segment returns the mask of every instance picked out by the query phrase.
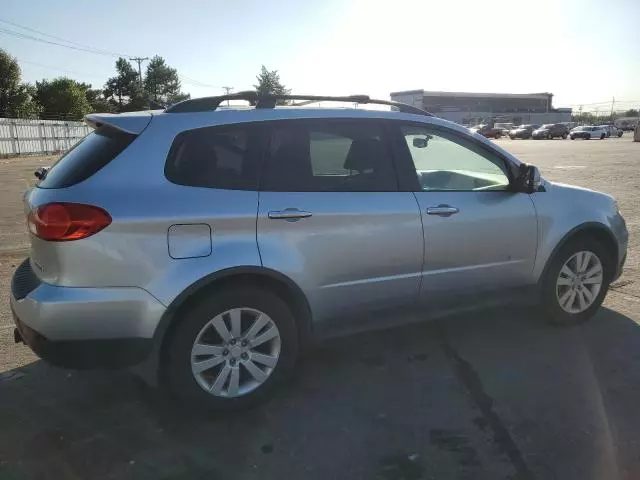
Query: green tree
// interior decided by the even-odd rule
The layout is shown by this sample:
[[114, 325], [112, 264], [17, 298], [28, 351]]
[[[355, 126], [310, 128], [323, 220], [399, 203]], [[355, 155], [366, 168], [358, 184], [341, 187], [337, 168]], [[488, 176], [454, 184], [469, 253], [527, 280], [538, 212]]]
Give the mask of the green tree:
[[[277, 70], [270, 71], [262, 64], [260, 73], [256, 77], [258, 83], [254, 87], [258, 94], [265, 94], [286, 95], [290, 94], [291, 90], [286, 88], [280, 81], [280, 77]], [[279, 99], [278, 104], [286, 104], [287, 102]]]
[[119, 112], [128, 110], [128, 104], [132, 102], [132, 98], [143, 97], [140, 86], [139, 76], [137, 71], [133, 67], [125, 58], [120, 57], [115, 63], [117, 75], [108, 79], [104, 88], [104, 96], [109, 102], [115, 110]]
[[11, 117], [36, 118], [40, 110], [40, 108], [34, 100], [35, 89], [32, 85], [20, 83], [21, 71], [16, 59], [12, 57], [4, 50], [0, 49], [0, 117]]
[[87, 100], [86, 85], [65, 77], [61, 77], [51, 80], [44, 79], [40, 82], [36, 82], [36, 100], [43, 108], [41, 116], [45, 118], [61, 118], [78, 120], [88, 113], [92, 111], [91, 103]]
[[113, 106], [103, 94], [103, 90], [97, 89], [92, 89], [90, 85], [85, 92], [87, 100], [91, 106], [91, 110], [94, 112], [104, 112], [108, 113], [114, 111]]
[[144, 89], [151, 99], [161, 104], [168, 105], [190, 98], [190, 96], [181, 91], [181, 83], [176, 69], [168, 66], [162, 57], [156, 55], [150, 61], [146, 69], [144, 83]]
[[639, 111], [636, 109], [629, 109], [621, 116], [626, 117], [635, 117], [639, 116]]

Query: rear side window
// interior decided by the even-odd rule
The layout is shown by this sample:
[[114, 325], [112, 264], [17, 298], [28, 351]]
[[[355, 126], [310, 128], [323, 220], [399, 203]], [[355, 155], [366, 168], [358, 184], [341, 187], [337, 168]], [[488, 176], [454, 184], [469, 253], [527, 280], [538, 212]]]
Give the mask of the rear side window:
[[271, 132], [268, 163], [262, 183], [262, 189], [269, 191], [301, 191], [332, 192], [337, 191], [368, 192], [398, 191], [397, 176], [381, 124], [370, 122], [340, 121], [317, 121], [273, 122]]
[[44, 179], [38, 184], [38, 188], [52, 189], [69, 187], [87, 179], [105, 166], [131, 144], [137, 135], [125, 133], [121, 131], [106, 127], [102, 127], [89, 134], [81, 140], [64, 155], [54, 163]]
[[256, 189], [258, 174], [258, 162], [260, 158], [260, 140], [259, 127], [255, 125], [233, 125], [235, 126], [208, 127], [186, 131], [177, 135], [171, 147], [165, 167], [165, 174], [168, 180], [174, 183], [187, 186], [241, 190], [251, 190]]

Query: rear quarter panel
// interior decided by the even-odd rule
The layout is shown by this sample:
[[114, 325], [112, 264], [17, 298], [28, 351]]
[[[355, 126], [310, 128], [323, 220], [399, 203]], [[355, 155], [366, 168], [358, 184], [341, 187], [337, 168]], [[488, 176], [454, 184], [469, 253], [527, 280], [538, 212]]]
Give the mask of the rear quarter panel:
[[[164, 177], [164, 166], [169, 149], [176, 135], [190, 126], [189, 122], [151, 122], [147, 130], [118, 157], [88, 179], [69, 188], [50, 190], [36, 188], [29, 194], [28, 201], [33, 207], [50, 202], [76, 202], [101, 206], [112, 216], [112, 223], [104, 230], [86, 239], [69, 242], [48, 242], [32, 237], [32, 259], [45, 269], [36, 271], [43, 281], [57, 285], [79, 287], [143, 287], [166, 306], [189, 286], [208, 274], [230, 267], [261, 265], [256, 239], [257, 192], [190, 187], [172, 184]], [[211, 228], [211, 254], [206, 257], [194, 251], [195, 258], [173, 258], [169, 255], [168, 234], [170, 227], [176, 224], [208, 224]]]

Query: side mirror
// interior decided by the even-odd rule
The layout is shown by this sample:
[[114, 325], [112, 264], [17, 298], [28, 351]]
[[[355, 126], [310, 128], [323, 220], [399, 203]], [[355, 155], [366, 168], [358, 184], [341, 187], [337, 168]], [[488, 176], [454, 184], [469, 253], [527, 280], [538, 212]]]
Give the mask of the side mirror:
[[541, 184], [541, 177], [539, 169], [535, 165], [522, 164], [520, 167], [520, 174], [518, 180], [518, 191], [530, 194], [536, 192], [539, 188]]
[[426, 148], [430, 139], [433, 138], [431, 135], [426, 135], [423, 137], [415, 137], [412, 142], [414, 147], [419, 148]]

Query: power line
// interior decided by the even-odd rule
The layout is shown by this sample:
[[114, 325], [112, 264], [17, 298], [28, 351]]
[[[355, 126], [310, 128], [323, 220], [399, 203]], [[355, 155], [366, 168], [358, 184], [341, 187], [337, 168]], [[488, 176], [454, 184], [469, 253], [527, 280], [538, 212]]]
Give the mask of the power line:
[[0, 19], [0, 22], [8, 24], [40, 35], [62, 41], [69, 44], [74, 45], [78, 47], [99, 52], [103, 54], [107, 54], [115, 56], [128, 57], [130, 56], [125, 54], [100, 49], [83, 44], [75, 42], [50, 34], [28, 27], [17, 23], [2, 19]]
[[99, 50], [91, 49], [69, 45], [47, 40], [23, 33], [5, 29], [0, 29], [0, 33], [11, 35], [18, 38], [31, 40], [43, 43], [67, 48], [79, 51], [90, 53], [97, 54], [105, 56], [117, 57], [117, 55], [115, 54], [103, 52]]
[[100, 74], [82, 72], [71, 70], [63, 69], [56, 67], [42, 64], [35, 62], [17, 59], [19, 63], [33, 65], [38, 67], [45, 68], [65, 73], [68, 73], [77, 75], [90, 76], [96, 78], [108, 78], [110, 75], [98, 75]]
[[[85, 52], [114, 57], [125, 57], [130, 60], [138, 63], [139, 78], [142, 79], [141, 70], [141, 62], [148, 59], [148, 57], [134, 57], [130, 55], [92, 47], [88, 45], [75, 42], [28, 27], [8, 20], [0, 19], [0, 22], [5, 23], [44, 36], [65, 42], [66, 44], [40, 38], [20, 32], [3, 28], [0, 28], [0, 32], [18, 38], [25, 39]], [[200, 87], [218, 89], [223, 89], [226, 87], [207, 84], [182, 74], [178, 75], [182, 81]], [[53, 67], [44, 67], [47, 68], [55, 68]]]

